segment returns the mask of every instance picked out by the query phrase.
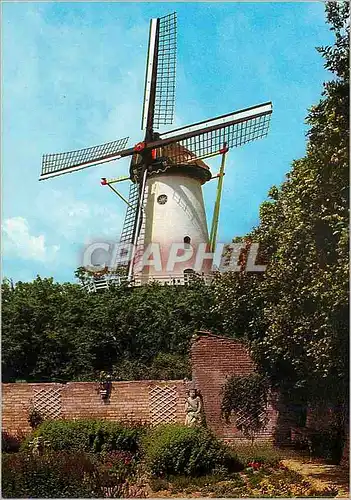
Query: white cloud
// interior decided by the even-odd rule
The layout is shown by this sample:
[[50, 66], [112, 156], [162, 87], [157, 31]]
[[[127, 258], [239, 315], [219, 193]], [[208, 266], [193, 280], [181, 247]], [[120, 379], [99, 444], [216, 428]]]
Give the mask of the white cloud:
[[[66, 240], [62, 245], [67, 245], [68, 240], [71, 245], [75, 243], [80, 244], [84, 241], [109, 237], [113, 239], [117, 239], [121, 230], [125, 213], [125, 205], [113, 195], [105, 191], [105, 195], [101, 199], [98, 197], [99, 191], [99, 185], [95, 189], [96, 195], [91, 197], [91, 201], [81, 201], [76, 198], [77, 195], [71, 190], [62, 191], [46, 187], [35, 201], [35, 213], [41, 214], [35, 217], [46, 229], [53, 236], [63, 238]], [[40, 210], [41, 207], [45, 207], [45, 210]]]
[[35, 236], [30, 234], [30, 230], [29, 225], [26, 219], [22, 217], [13, 217], [5, 220], [3, 224], [4, 242], [4, 248], [5, 252], [9, 257], [11, 254], [23, 259], [36, 260], [46, 262], [54, 259], [60, 247], [57, 245], [47, 246], [44, 235]]

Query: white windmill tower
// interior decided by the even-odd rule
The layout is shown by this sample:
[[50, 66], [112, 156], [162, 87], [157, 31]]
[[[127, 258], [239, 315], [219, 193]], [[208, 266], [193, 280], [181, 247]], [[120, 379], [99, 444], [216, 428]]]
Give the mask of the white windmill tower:
[[[167, 16], [151, 20], [142, 119], [142, 128], [145, 132], [144, 140], [131, 148], [125, 149], [128, 138], [81, 150], [43, 156], [41, 180], [128, 156], [132, 156], [129, 176], [110, 180], [102, 179], [102, 184], [107, 185], [127, 203], [127, 212], [120, 240], [121, 253], [117, 257], [118, 275], [122, 269], [131, 283], [141, 284], [153, 279], [166, 283], [184, 284], [190, 271], [194, 270], [199, 247], [214, 251], [215, 247], [224, 170], [224, 158], [229, 148], [239, 146], [267, 135], [272, 107], [270, 102], [162, 133], [156, 132], [160, 125], [171, 124], [173, 119], [175, 92], [176, 54], [176, 13]], [[218, 178], [217, 196], [210, 237], [208, 231], [202, 189], [202, 185], [212, 178]], [[222, 154], [222, 165], [219, 175], [213, 177], [204, 159]], [[131, 181], [128, 201], [124, 198], [112, 185], [123, 180]], [[210, 261], [203, 261], [202, 274], [210, 274]], [[105, 286], [109, 282], [106, 276], [100, 280], [100, 285]], [[107, 277], [112, 278], [111, 270], [106, 269]], [[94, 288], [99, 281], [94, 279]]]

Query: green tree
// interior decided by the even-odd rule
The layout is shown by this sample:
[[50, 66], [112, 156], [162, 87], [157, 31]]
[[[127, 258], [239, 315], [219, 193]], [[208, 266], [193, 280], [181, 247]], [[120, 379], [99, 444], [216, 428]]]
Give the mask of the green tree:
[[50, 381], [71, 379], [91, 364], [92, 353], [88, 334], [83, 330], [87, 297], [78, 285], [54, 283], [53, 279], [42, 279], [38, 276], [32, 283], [17, 282], [16, 286], [5, 280], [2, 286], [2, 359], [3, 381], [20, 379]]
[[249, 234], [252, 240], [260, 243], [261, 253], [269, 264], [264, 276], [235, 274], [219, 277], [215, 286], [216, 303], [213, 310], [225, 318], [226, 331], [230, 336], [238, 332], [249, 339], [252, 352], [262, 371], [268, 374], [272, 382], [291, 398], [306, 400], [320, 400], [339, 406], [348, 400], [348, 278], [349, 132], [349, 3], [330, 3], [326, 5], [327, 19], [335, 36], [335, 44], [331, 47], [322, 47], [317, 49], [325, 58], [325, 67], [334, 73], [334, 79], [324, 84], [321, 100], [309, 110], [307, 121], [310, 127], [306, 155], [293, 163], [292, 168], [283, 184], [270, 190], [269, 199], [260, 206], [260, 225]]
[[38, 278], [31, 283], [18, 283], [14, 285], [6, 279], [3, 284], [2, 332], [3, 344], [3, 381], [12, 381], [20, 379], [31, 381], [93, 380], [101, 370], [113, 373], [116, 378], [128, 379], [149, 378], [181, 378], [189, 375], [188, 356], [189, 342], [195, 331], [201, 328], [215, 329], [220, 320], [210, 311], [214, 300], [211, 288], [196, 280], [187, 287], [170, 287], [157, 284], [131, 289], [124, 285], [114, 287], [102, 293], [88, 293], [79, 285], [54, 283], [53, 279]]

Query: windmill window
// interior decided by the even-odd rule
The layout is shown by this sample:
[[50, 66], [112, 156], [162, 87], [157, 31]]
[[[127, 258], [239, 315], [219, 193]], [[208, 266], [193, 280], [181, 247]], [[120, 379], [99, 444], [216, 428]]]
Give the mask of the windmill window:
[[158, 196], [157, 201], [159, 204], [164, 205], [167, 201], [168, 200], [167, 195], [163, 194], [162, 194]]
[[184, 243], [185, 249], [189, 249], [191, 245], [190, 246], [191, 242], [191, 238], [189, 236], [185, 236], [183, 242], [184, 240]]

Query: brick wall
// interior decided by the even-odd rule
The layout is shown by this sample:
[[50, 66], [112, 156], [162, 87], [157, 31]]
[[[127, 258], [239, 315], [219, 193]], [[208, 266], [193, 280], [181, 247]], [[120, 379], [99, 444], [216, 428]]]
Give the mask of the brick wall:
[[150, 399], [150, 393], [154, 387], [165, 388], [175, 388], [174, 409], [175, 421], [183, 423], [185, 419], [184, 406], [186, 395], [186, 385], [184, 381], [133, 381], [131, 382], [113, 382], [110, 398], [105, 402], [100, 396], [98, 383], [91, 382], [72, 382], [64, 384], [44, 383], [12, 383], [2, 384], [2, 429], [12, 434], [21, 431], [26, 433], [31, 430], [27, 420], [28, 416], [28, 408], [39, 390], [59, 389], [60, 395], [60, 406], [61, 412], [60, 417], [69, 419], [80, 418], [98, 418], [112, 420], [127, 420], [131, 419], [147, 421], [151, 421], [151, 406], [155, 407], [157, 416], [162, 419], [163, 410], [161, 405], [155, 402], [155, 398]]
[[[72, 382], [64, 384], [46, 383], [16, 383], [2, 384], [2, 429], [14, 435], [19, 431], [26, 433], [31, 430], [28, 421], [28, 409], [33, 400], [38, 400], [38, 391], [47, 392], [59, 391], [59, 418], [73, 419], [78, 418], [98, 418], [112, 420], [140, 420], [155, 423], [155, 418], [160, 420], [169, 414], [169, 406], [165, 405], [168, 396], [158, 393], [163, 390], [170, 391], [172, 403], [174, 421], [181, 423], [185, 422], [184, 404], [187, 397], [187, 389], [194, 386], [201, 391], [207, 424], [218, 436], [229, 442], [245, 438], [233, 423], [227, 424], [221, 417], [221, 392], [227, 378], [233, 375], [243, 375], [253, 373], [254, 364], [245, 346], [240, 341], [214, 335], [209, 332], [200, 332], [194, 338], [191, 346], [192, 382], [179, 381], [147, 381], [113, 382], [109, 401], [102, 400], [99, 390], [99, 384], [92, 382]], [[277, 398], [272, 396], [272, 401], [268, 409], [269, 420], [265, 430], [258, 434], [257, 439], [272, 440], [278, 444], [289, 444], [290, 428], [294, 423], [289, 407]], [[349, 434], [347, 428], [347, 436], [342, 463], [349, 464]], [[313, 415], [310, 410], [308, 420], [322, 421], [319, 415]]]
[[[46, 383], [11, 383], [2, 385], [2, 429], [12, 434], [18, 431], [29, 432], [28, 409], [32, 401], [38, 400], [38, 391], [56, 390], [60, 393], [59, 402], [60, 411], [59, 418], [73, 419], [78, 418], [98, 418], [112, 420], [137, 420], [150, 421], [155, 415], [151, 408], [155, 406], [150, 394], [154, 387], [176, 387], [176, 398], [174, 420], [181, 423], [185, 421], [184, 406], [188, 385], [185, 381], [134, 381], [130, 382], [113, 382], [109, 401], [102, 400], [99, 391], [99, 384], [94, 382], [72, 382], [64, 384]], [[246, 348], [241, 342], [223, 337], [216, 336], [208, 332], [200, 332], [191, 344], [192, 383], [202, 394], [207, 425], [219, 436], [229, 441], [233, 439], [244, 439], [243, 435], [236, 428], [234, 424], [226, 424], [221, 417], [221, 391], [227, 377], [236, 374], [240, 375], [253, 373], [254, 364]], [[269, 422], [264, 432], [257, 436], [262, 439], [271, 439], [274, 432], [277, 416], [276, 410], [269, 406]], [[158, 415], [161, 419], [165, 411], [160, 404]]]
[[[194, 387], [200, 390], [203, 400], [207, 425], [220, 437], [227, 441], [245, 439], [233, 423], [227, 424], [221, 417], [222, 389], [227, 378], [233, 375], [243, 375], [253, 373], [254, 364], [244, 344], [240, 341], [214, 335], [210, 332], [198, 332], [191, 345], [192, 382], [179, 381], [147, 381], [113, 382], [110, 398], [106, 401], [102, 400], [99, 390], [99, 384], [95, 382], [72, 382], [64, 384], [48, 383], [16, 383], [2, 384], [2, 429], [12, 434], [22, 431], [26, 433], [31, 430], [28, 421], [28, 409], [34, 399], [38, 401], [38, 391], [47, 392], [59, 391], [59, 397], [55, 404], [59, 406], [59, 418], [73, 419], [78, 418], [98, 418], [112, 420], [140, 420], [155, 423], [169, 414], [169, 406], [164, 404], [169, 395], [172, 401], [172, 420], [181, 423], [185, 421], [184, 403], [187, 397], [187, 388]], [[272, 440], [277, 444], [290, 444], [290, 427], [295, 425], [289, 405], [284, 403], [276, 396], [272, 395], [268, 411], [269, 420], [267, 426], [257, 437], [259, 439]], [[308, 420], [322, 422], [320, 415], [312, 414], [310, 409]], [[348, 462], [349, 436], [345, 446], [343, 462]], [[161, 390], [171, 391], [168, 395], [158, 394]]]
[[[224, 337], [216, 336], [209, 332], [201, 332], [194, 337], [191, 348], [191, 356], [193, 383], [202, 395], [207, 425], [218, 435], [228, 441], [235, 439], [244, 439], [242, 433], [236, 428], [234, 424], [226, 424], [221, 417], [221, 404], [222, 396], [221, 392], [227, 378], [233, 375], [247, 375], [253, 372], [254, 368], [254, 364], [247, 350], [242, 342]], [[265, 430], [260, 433], [256, 438], [261, 439], [270, 440], [273, 436], [277, 419], [277, 413], [270, 404], [268, 411], [269, 421]]]

